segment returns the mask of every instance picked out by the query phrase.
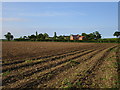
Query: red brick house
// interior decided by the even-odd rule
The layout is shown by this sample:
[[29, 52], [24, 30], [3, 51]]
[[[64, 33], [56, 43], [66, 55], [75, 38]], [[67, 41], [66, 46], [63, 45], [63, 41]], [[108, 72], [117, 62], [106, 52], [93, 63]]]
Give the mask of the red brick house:
[[70, 40], [81, 40], [85, 39], [85, 36], [75, 35], [71, 35], [70, 38]]

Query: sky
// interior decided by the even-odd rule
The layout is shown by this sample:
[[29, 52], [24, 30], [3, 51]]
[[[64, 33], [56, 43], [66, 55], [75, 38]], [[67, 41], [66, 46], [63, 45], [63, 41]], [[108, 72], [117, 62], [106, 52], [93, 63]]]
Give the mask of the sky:
[[118, 3], [116, 2], [3, 2], [2, 5], [2, 18], [0, 18], [1, 21], [2, 19], [2, 38], [6, 38], [4, 36], [7, 32], [11, 32], [14, 36], [16, 38], [20, 38], [18, 37], [27, 35], [26, 36], [30, 35], [35, 34], [36, 30], [39, 33], [47, 33], [50, 35], [48, 36], [53, 36], [54, 32], [57, 32], [57, 35], [65, 35], [76, 34], [87, 33], [87, 34], [91, 33], [95, 31], [99, 31], [100, 34], [102, 34], [102, 38], [114, 38], [113, 33], [118, 30]]

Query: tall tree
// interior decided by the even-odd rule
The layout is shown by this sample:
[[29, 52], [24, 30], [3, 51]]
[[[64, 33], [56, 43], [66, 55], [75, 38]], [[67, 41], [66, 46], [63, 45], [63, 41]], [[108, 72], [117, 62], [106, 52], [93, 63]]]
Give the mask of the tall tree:
[[36, 32], [36, 36], [38, 36], [37, 30]]
[[57, 37], [57, 35], [55, 31], [54, 33], [54, 39], [58, 38]]
[[36, 42], [38, 39], [38, 34], [36, 30]]
[[5, 37], [8, 41], [13, 40], [14, 36], [9, 32], [5, 35], [4, 34]]
[[119, 37], [120, 39], [120, 32], [118, 31], [117, 31], [112, 35], [115, 36], [118, 38]]

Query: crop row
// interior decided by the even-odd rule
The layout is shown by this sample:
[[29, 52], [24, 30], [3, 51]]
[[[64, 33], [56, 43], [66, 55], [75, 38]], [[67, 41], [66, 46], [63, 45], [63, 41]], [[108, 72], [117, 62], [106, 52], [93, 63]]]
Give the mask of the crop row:
[[[32, 67], [33, 68], [33, 73], [32, 70], [28, 70], [29, 71], [24, 73], [22, 78], [20, 78], [21, 76], [19, 78], [18, 80], [17, 79], [16, 80], [14, 79], [16, 77], [13, 75], [13, 76], [11, 76], [12, 77], [11, 79], [13, 80], [11, 82], [6, 82], [8, 80], [9, 81], [10, 79], [9, 77], [7, 79], [3, 80], [3, 82], [4, 84], [3, 85], [5, 85], [5, 83], [9, 83], [10, 84], [12, 82], [12, 84], [14, 84], [13, 82], [17, 83], [16, 83], [21, 85], [20, 82], [22, 82], [22, 80], [24, 81], [31, 81], [32, 78], [36, 77], [38, 75], [38, 77], [41, 77], [42, 78], [42, 77], [45, 78], [45, 76], [47, 76], [52, 73], [53, 74], [53, 72], [54, 72], [54, 74], [57, 74], [57, 72], [60, 73], [60, 71], [63, 71], [61, 69], [64, 69], [65, 70], [65, 67], [66, 67], [66, 69], [69, 68], [72, 66], [70, 65], [70, 61], [80, 57], [84, 55], [85, 55], [90, 53], [93, 54], [92, 56], [90, 55], [89, 58], [92, 58], [96, 54], [101, 51], [101, 50], [98, 51], [96, 52], [95, 50], [88, 50], [88, 51], [82, 53], [79, 53], [72, 56], [67, 57], [67, 59], [66, 58], [59, 59], [59, 62], [55, 62], [54, 61], [53, 62], [51, 61], [52, 64], [47, 63], [45, 66], [43, 65], [43, 67], [41, 66], [41, 68], [37, 67], [38, 65], [36, 66], [37, 67], [37, 70], [35, 71], [34, 67]], [[39, 76], [39, 74], [45, 72], [45, 74], [42, 75], [42, 76], [41, 75]], [[50, 70], [50, 72], [49, 73], [48, 72], [46, 73], [46, 71]], [[23, 80], [27, 78], [31, 80]], [[43, 81], [43, 80], [40, 80], [40, 81]], [[94, 54], [92, 52], [94, 52]], [[57, 67], [59, 67], [58, 69]], [[53, 69], [53, 71], [51, 71]], [[54, 69], [56, 70], [54, 71]], [[17, 76], [19, 76], [18, 74]], [[20, 79], [22, 79], [21, 81]], [[4, 83], [5, 80], [5, 83]], [[69, 63], [67, 64], [67, 63]], [[62, 65], [64, 65], [62, 66]], [[51, 69], [51, 68], [53, 68]], [[60, 69], [60, 68], [62, 68]], [[43, 70], [45, 70], [43, 71]], [[39, 79], [37, 78], [37, 79]], [[35, 81], [33, 80], [33, 81]], [[28, 83], [27, 83], [29, 85]], [[87, 60], [87, 59], [86, 59]], [[88, 59], [89, 60], [89, 59]], [[85, 61], [85, 60], [84, 60]], [[80, 62], [79, 62], [80, 63]], [[57, 68], [57, 69], [56, 68]], [[42, 72], [41, 71], [42, 71]], [[44, 76], [44, 77], [43, 77]], [[23, 78], [24, 77], [24, 78]], [[30, 79], [31, 78], [31, 79]], [[11, 85], [10, 85], [11, 86]], [[12, 86], [13, 86], [13, 85]], [[26, 85], [25, 86], [26, 86]]]

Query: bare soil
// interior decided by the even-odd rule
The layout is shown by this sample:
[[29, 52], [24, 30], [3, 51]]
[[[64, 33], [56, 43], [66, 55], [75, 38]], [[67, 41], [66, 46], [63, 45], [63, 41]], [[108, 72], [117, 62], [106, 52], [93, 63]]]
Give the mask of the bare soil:
[[120, 52], [118, 44], [110, 43], [77, 43], [49, 42], [3, 42], [2, 45], [2, 53], [3, 51], [2, 59], [3, 57], [2, 64], [2, 85], [3, 89], [14, 88], [20, 89], [23, 88], [118, 88], [118, 59], [118, 55]]

